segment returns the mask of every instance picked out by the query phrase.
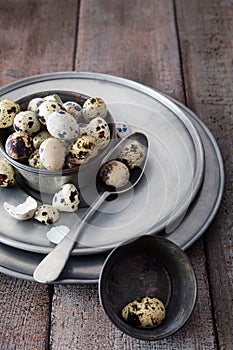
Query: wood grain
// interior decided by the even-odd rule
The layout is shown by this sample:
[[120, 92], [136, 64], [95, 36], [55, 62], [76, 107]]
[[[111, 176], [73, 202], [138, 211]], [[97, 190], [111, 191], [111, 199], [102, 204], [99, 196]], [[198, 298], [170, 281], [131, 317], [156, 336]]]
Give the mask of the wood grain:
[[232, 139], [233, 125], [232, 111], [233, 103], [233, 66], [232, 62], [233, 52], [233, 7], [231, 1], [194, 1], [190, 3], [179, 0], [177, 4], [178, 22], [186, 91], [188, 104], [198, 113], [213, 133], [220, 147], [224, 162], [226, 176], [225, 189], [222, 204], [218, 214], [205, 236], [205, 244], [207, 252], [207, 260], [217, 332], [220, 349], [231, 349], [233, 342], [233, 315], [232, 311], [233, 289], [233, 280], [232, 237], [233, 220], [232, 216], [233, 208], [232, 198], [233, 188], [232, 182], [233, 162], [232, 155], [233, 143]]

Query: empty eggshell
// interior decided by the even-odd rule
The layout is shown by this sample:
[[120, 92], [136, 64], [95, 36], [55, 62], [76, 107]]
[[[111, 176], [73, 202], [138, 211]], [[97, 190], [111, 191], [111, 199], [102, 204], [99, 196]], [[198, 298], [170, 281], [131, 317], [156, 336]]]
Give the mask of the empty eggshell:
[[55, 137], [61, 139], [67, 140], [76, 139], [79, 135], [79, 126], [74, 117], [70, 114], [65, 111], [61, 110], [57, 111], [50, 114], [47, 120], [47, 129], [50, 134]]
[[62, 168], [64, 163], [65, 157], [66, 149], [61, 142], [58, 139], [51, 137], [42, 142], [40, 146], [39, 151], [40, 158], [42, 166], [49, 170], [54, 171], [55, 171]]
[[46, 234], [47, 237], [49, 241], [55, 244], [59, 244], [62, 239], [68, 234], [70, 230], [67, 226], [63, 225], [59, 225], [59, 226], [52, 227]]
[[21, 220], [27, 220], [33, 217], [35, 212], [37, 208], [37, 203], [35, 199], [30, 196], [26, 198], [25, 202], [16, 206], [14, 206], [7, 202], [4, 202], [3, 205], [5, 209], [10, 215], [16, 219]]
[[90, 121], [95, 118], [97, 117], [104, 118], [107, 114], [107, 107], [105, 103], [101, 98], [97, 97], [91, 97], [84, 102], [82, 113], [83, 111], [83, 116], [86, 121]]
[[52, 205], [60, 211], [73, 212], [77, 210], [78, 209], [79, 201], [79, 194], [77, 189], [73, 184], [69, 183], [64, 185], [55, 194], [52, 201]]
[[8, 162], [6, 159], [0, 157], [0, 187], [9, 187], [15, 184], [15, 172], [13, 167]]
[[13, 125], [13, 121], [16, 114], [19, 113], [20, 109], [20, 106], [13, 101], [12, 99], [7, 98], [0, 101], [0, 128], [7, 128]]
[[48, 204], [43, 204], [38, 207], [35, 213], [34, 218], [35, 219], [42, 223], [46, 225], [49, 225], [59, 220], [60, 216], [59, 211], [55, 208], [52, 206]]
[[15, 116], [13, 124], [15, 131], [22, 131], [26, 132], [30, 135], [36, 134], [40, 129], [41, 128], [41, 124], [37, 118], [36, 113], [32, 111], [21, 111]]
[[87, 129], [87, 134], [92, 136], [96, 139], [97, 143], [97, 145], [100, 149], [105, 148], [108, 144], [110, 140], [110, 131], [109, 127], [107, 123], [103, 118], [98, 117], [96, 118], [95, 118], [88, 124]]

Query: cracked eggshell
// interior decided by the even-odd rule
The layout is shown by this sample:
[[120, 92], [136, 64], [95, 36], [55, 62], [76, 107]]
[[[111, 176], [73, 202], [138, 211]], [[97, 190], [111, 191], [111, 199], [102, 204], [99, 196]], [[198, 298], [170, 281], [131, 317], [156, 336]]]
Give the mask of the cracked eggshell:
[[35, 149], [39, 149], [40, 146], [43, 141], [52, 136], [49, 134], [50, 133], [46, 131], [42, 131], [38, 133], [33, 137], [33, 145]]
[[22, 131], [17, 131], [9, 135], [9, 136], [6, 141], [5, 148], [7, 154], [14, 159], [19, 160], [25, 159], [29, 157], [33, 150], [33, 144], [31, 136], [27, 133]]
[[49, 241], [55, 244], [59, 244], [62, 239], [68, 234], [70, 230], [67, 226], [63, 225], [59, 225], [59, 226], [52, 227], [46, 234], [47, 237]]
[[14, 118], [16, 114], [20, 112], [20, 106], [11, 99], [10, 99], [7, 98], [0, 101], [0, 128], [7, 128], [13, 125]]
[[47, 129], [50, 134], [55, 137], [61, 139], [65, 140], [69, 140], [76, 139], [79, 135], [79, 126], [74, 117], [70, 114], [65, 111], [61, 110], [60, 111], [52, 112], [54, 113], [50, 114], [47, 120]]
[[92, 136], [96, 139], [98, 148], [102, 149], [106, 147], [110, 141], [110, 131], [109, 127], [107, 123], [103, 118], [98, 117], [96, 118], [95, 118], [88, 124], [87, 129], [87, 134]]
[[68, 101], [63, 104], [63, 108], [65, 109], [67, 113], [71, 114], [75, 119], [77, 121], [79, 121], [82, 116], [82, 107], [77, 103], [73, 101]]
[[44, 125], [46, 125], [47, 121], [48, 118], [50, 114], [61, 109], [61, 105], [57, 102], [53, 101], [44, 101], [39, 105], [38, 110], [37, 116], [40, 122]]
[[59, 220], [60, 216], [59, 211], [51, 205], [47, 204], [43, 204], [38, 207], [34, 215], [34, 219], [46, 225], [49, 225]]
[[25, 202], [20, 204], [16, 206], [11, 205], [10, 203], [6, 202], [3, 203], [4, 209], [13, 217], [18, 220], [28, 220], [32, 218], [37, 208], [37, 203], [35, 199], [30, 196], [28, 196], [25, 201]]
[[58, 170], [62, 168], [65, 160], [66, 149], [63, 145], [58, 139], [51, 137], [42, 142], [40, 146], [39, 151], [40, 160], [43, 167], [49, 170], [54, 171]]
[[21, 131], [26, 132], [30, 135], [34, 135], [35, 134], [40, 130], [41, 126], [41, 124], [37, 118], [36, 113], [32, 111], [21, 111], [15, 116], [13, 124], [15, 131]]
[[57, 208], [59, 211], [72, 212], [77, 211], [80, 200], [79, 202], [79, 193], [77, 189], [73, 184], [69, 183], [64, 185], [55, 194], [53, 198], [52, 203], [53, 207]]
[[6, 159], [0, 157], [0, 187], [9, 187], [14, 185], [16, 180], [15, 179], [15, 172], [13, 167], [8, 162]]
[[101, 98], [97, 97], [92, 97], [88, 99], [87, 99], [83, 105], [83, 109], [82, 111], [84, 119], [88, 122], [97, 117], [104, 118], [106, 117], [107, 113], [107, 107], [105, 103]]
[[147, 297], [139, 298], [128, 304], [123, 308], [122, 312], [122, 316], [126, 321], [134, 326], [142, 328], [152, 328], [157, 326], [164, 320], [166, 313], [164, 304], [159, 299], [155, 298]]

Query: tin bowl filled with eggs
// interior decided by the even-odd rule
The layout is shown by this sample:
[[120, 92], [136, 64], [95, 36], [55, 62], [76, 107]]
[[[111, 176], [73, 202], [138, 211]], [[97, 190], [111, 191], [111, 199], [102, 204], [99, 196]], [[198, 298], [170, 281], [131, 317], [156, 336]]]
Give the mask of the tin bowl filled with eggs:
[[195, 274], [187, 255], [175, 244], [167, 239], [156, 235], [144, 235], [139, 238], [122, 243], [111, 252], [104, 263], [99, 280], [99, 295], [102, 306], [110, 321], [123, 332], [130, 336], [135, 338], [153, 341], [167, 337], [175, 332], [183, 326], [189, 318], [195, 305], [197, 290], [197, 286]]
[[56, 90], [39, 92], [26, 96], [16, 101], [5, 99], [0, 102], [1, 121], [0, 126], [0, 156], [6, 159], [14, 168], [23, 184], [34, 190], [44, 193], [54, 193], [64, 184], [71, 183], [80, 188], [87, 186], [94, 171], [98, 168], [102, 158], [108, 152], [115, 137], [115, 130], [114, 121], [108, 110], [105, 102], [99, 97], [90, 97], [77, 92]]

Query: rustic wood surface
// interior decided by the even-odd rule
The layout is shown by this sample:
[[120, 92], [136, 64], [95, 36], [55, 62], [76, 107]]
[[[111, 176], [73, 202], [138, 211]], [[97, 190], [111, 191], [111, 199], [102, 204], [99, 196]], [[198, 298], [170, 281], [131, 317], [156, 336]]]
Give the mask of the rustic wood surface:
[[0, 349], [54, 349], [58, 350], [73, 349], [188, 349], [212, 349], [231, 350], [233, 342], [232, 301], [233, 297], [232, 275], [232, 115], [233, 41], [232, 37], [233, 23], [233, 4], [231, 0], [162, 0], [107, 0], [65, 0], [49, 0], [45, 1], [27, 0], [0, 0], [0, 86], [36, 74], [59, 71], [90, 71], [108, 73], [128, 78], [161, 90], [185, 103], [196, 112], [214, 134], [221, 149], [225, 164], [226, 182], [223, 200], [216, 218], [202, 238], [191, 247], [187, 251], [196, 272], [198, 283], [198, 297], [194, 311], [186, 325], [174, 335], [158, 342], [147, 342], [134, 339], [125, 335], [109, 322], [100, 305], [96, 285], [63, 285], [47, 286], [1, 275], [0, 294]]

